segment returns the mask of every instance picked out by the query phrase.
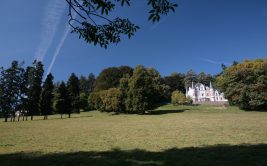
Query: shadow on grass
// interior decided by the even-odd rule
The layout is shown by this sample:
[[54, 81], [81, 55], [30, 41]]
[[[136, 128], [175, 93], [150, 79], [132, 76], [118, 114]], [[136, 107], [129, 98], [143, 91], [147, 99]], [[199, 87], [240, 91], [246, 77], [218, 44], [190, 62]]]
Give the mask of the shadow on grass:
[[143, 150], [122, 151], [122, 150], [115, 149], [111, 151], [98, 152], [92, 151], [86, 152], [58, 153], [42, 154], [37, 152], [35, 153], [27, 153], [3, 154], [0, 155], [0, 160], [1, 166], [14, 166], [12, 165], [29, 166], [49, 166], [53, 165], [62, 166], [80, 166], [87, 165], [106, 166], [110, 165], [129, 166], [135, 165], [138, 166], [153, 166], [168, 165], [172, 166], [177, 165], [193, 166], [200, 165], [207, 166], [205, 165], [228, 166], [263, 166], [267, 165], [267, 144], [260, 144], [258, 145], [239, 145], [235, 146], [225, 145], [220, 145], [197, 148], [170, 149], [162, 152], [151, 152]]
[[174, 113], [181, 113], [187, 111], [185, 110], [190, 110], [188, 109], [185, 109], [181, 110], [154, 110], [147, 113], [145, 114], [148, 115], [160, 115]]

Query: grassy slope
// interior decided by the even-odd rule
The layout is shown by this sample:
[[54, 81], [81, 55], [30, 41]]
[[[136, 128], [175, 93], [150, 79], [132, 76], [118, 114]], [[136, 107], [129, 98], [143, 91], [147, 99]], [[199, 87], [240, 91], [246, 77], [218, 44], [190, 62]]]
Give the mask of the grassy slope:
[[[67, 163], [76, 165], [77, 160], [81, 162], [80, 165], [85, 165], [89, 163], [96, 165], [116, 165], [120, 164], [129, 165], [170, 165], [177, 163], [189, 165], [193, 165], [197, 162], [204, 165], [217, 162], [216, 165], [252, 165], [254, 164], [261, 165], [267, 164], [267, 162], [264, 156], [267, 155], [267, 140], [267, 113], [259, 112], [243, 112], [233, 106], [228, 108], [213, 106], [173, 106], [169, 105], [160, 108], [148, 115], [114, 115], [107, 113], [100, 113], [96, 111], [89, 112], [74, 116], [73, 118], [60, 120], [58, 115], [51, 116], [49, 120], [43, 121], [40, 116], [33, 121], [0, 123], [0, 162], [6, 165], [12, 165], [21, 164], [34, 165], [40, 162], [46, 165], [53, 164], [55, 161], [57, 165], [64, 165]], [[246, 146], [242, 144], [250, 144]]]

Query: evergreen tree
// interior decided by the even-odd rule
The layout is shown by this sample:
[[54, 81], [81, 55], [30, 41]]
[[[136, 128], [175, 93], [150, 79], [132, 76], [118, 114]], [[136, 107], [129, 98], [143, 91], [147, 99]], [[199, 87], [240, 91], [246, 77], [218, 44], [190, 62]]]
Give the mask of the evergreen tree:
[[73, 73], [72, 73], [67, 82], [67, 89], [70, 96], [71, 106], [71, 111], [77, 113], [81, 112], [80, 111], [80, 91], [79, 80], [77, 76]]
[[48, 74], [46, 79], [43, 85], [41, 96], [40, 104], [40, 108], [41, 112], [44, 116], [44, 120], [48, 119], [48, 115], [53, 113], [53, 95], [54, 97], [53, 91], [54, 87], [53, 82], [53, 76], [50, 72], [50, 74]]
[[88, 95], [89, 93], [89, 85], [88, 80], [85, 76], [81, 75], [79, 79], [80, 93], [84, 93]]
[[89, 94], [93, 92], [94, 88], [93, 88], [95, 80], [95, 77], [93, 73], [90, 73], [88, 77], [88, 90]]
[[57, 90], [56, 101], [56, 112], [60, 114], [61, 114], [61, 118], [62, 118], [63, 114], [67, 113], [69, 116], [70, 118], [71, 110], [71, 105], [68, 92], [64, 82], [62, 81], [59, 86]]
[[7, 70], [2, 69], [1, 73], [0, 82], [1, 93], [0, 94], [0, 100], [1, 108], [3, 111], [5, 118], [5, 122], [7, 122], [8, 115], [9, 116], [11, 116], [11, 121], [13, 120], [14, 122], [15, 118], [15, 112], [20, 109], [21, 103], [21, 98], [23, 95], [21, 88], [23, 84], [24, 69], [22, 67], [23, 63], [19, 64], [18, 61], [13, 61], [10, 68], [6, 69]]
[[36, 61], [33, 62], [33, 66], [29, 67], [28, 70], [28, 88], [27, 93], [28, 101], [28, 107], [29, 115], [31, 116], [31, 120], [33, 120], [33, 115], [39, 115], [40, 113], [40, 99], [42, 88], [41, 86], [42, 82], [43, 72], [44, 74], [43, 66], [42, 62], [34, 60]]

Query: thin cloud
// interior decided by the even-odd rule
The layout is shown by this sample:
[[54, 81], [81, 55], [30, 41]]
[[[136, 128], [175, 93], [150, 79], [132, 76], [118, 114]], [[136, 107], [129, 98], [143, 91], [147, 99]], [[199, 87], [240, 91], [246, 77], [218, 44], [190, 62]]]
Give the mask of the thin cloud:
[[[47, 71], [46, 76], [50, 73], [58, 56], [63, 45], [71, 29], [71, 27], [68, 23], [65, 28], [64, 32], [60, 40], [60, 41], [57, 46], [53, 55], [52, 61], [51, 62], [49, 66]], [[73, 18], [75, 19], [77, 17], [77, 13], [73, 13]]]
[[58, 57], [58, 55], [66, 39], [68, 34], [69, 34], [70, 28], [69, 24], [68, 27], [67, 25], [64, 31], [64, 33], [60, 40], [60, 41], [57, 46], [53, 55], [52, 61], [51, 62], [49, 66], [47, 71], [46, 76], [50, 73], [53, 67], [57, 57]]
[[42, 21], [42, 25], [43, 27], [41, 36], [41, 40], [37, 49], [35, 53], [35, 59], [40, 60], [38, 61], [43, 61], [44, 57], [45, 57], [48, 50], [52, 43], [58, 27], [59, 22], [61, 17], [64, 12], [64, 9], [67, 7], [65, 1], [63, 0], [51, 0], [47, 6], [45, 10], [45, 15]]
[[205, 62], [206, 62], [217, 65], [226, 64], [224, 65], [229, 65], [232, 63], [224, 62], [217, 61], [210, 59], [204, 58], [200, 58], [200, 60], [201, 60]]

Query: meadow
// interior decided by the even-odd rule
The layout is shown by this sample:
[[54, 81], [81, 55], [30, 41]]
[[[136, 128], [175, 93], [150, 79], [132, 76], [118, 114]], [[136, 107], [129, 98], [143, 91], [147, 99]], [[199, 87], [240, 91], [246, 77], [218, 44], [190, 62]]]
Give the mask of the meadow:
[[88, 165], [199, 165], [267, 165], [267, 112], [244, 112], [235, 107], [229, 107], [208, 105], [190, 106], [178, 106], [166, 105], [144, 115], [103, 113], [97, 111], [83, 112], [80, 114], [73, 114], [70, 119], [65, 115], [64, 119], [60, 119], [59, 115], [49, 116], [48, 120], [42, 120], [43, 117], [37, 117], [32, 121], [9, 122], [5, 123], [1, 118], [0, 127], [0, 166], [11, 165]]

